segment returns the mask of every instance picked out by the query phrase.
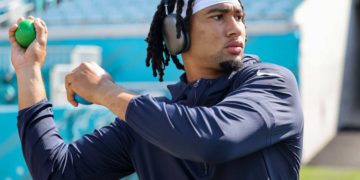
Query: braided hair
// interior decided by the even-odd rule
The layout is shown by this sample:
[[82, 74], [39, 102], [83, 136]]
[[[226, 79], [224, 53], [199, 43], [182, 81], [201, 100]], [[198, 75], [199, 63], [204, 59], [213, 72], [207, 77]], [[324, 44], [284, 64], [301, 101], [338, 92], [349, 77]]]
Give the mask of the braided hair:
[[[163, 80], [164, 72], [169, 63], [171, 59], [175, 65], [177, 69], [184, 70], [184, 65], [180, 61], [176, 55], [171, 55], [168, 50], [164, 42], [162, 29], [163, 25], [163, 21], [166, 16], [165, 4], [164, 0], [161, 0], [160, 4], [157, 6], [157, 10], [154, 15], [147, 38], [144, 40], [148, 43], [146, 61], [146, 65], [148, 68], [151, 64], [154, 78], [159, 75], [159, 81], [162, 82]], [[181, 34], [181, 21], [183, 21], [185, 33], [190, 31], [190, 19], [193, 12], [193, 5], [196, 0], [189, 0], [185, 18], [183, 20], [181, 16], [183, 10], [184, 0], [170, 0], [168, 6], [169, 13], [174, 11], [176, 7], [176, 14], [177, 22], [176, 26], [177, 32], [177, 38], [180, 38]], [[239, 0], [241, 7], [244, 8], [240, 0]]]

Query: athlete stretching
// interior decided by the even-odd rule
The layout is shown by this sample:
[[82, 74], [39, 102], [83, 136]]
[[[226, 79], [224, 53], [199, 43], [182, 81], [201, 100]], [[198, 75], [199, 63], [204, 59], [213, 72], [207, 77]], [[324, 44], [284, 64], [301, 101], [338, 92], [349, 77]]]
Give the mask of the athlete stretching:
[[[25, 50], [16, 43], [14, 36], [17, 25], [12, 26], [9, 32], [12, 49], [12, 63], [16, 71], [19, 91], [19, 105], [18, 128], [26, 162], [34, 179], [118, 179], [136, 172], [140, 179], [165, 180], [174, 179], [258, 180], [275, 179], [298, 179], [301, 161], [303, 126], [303, 119], [298, 90], [295, 78], [287, 69], [276, 65], [260, 63], [257, 57], [244, 55], [246, 36], [244, 21], [244, 8], [239, 0], [170, 0], [161, 2], [155, 14], [147, 40], [148, 44], [146, 64], [152, 67], [154, 75], [159, 75], [162, 82], [165, 68], [171, 59], [178, 68], [186, 70], [178, 83], [168, 87], [172, 95], [171, 99], [146, 95], [134, 95], [117, 86], [103, 69], [92, 63], [83, 63], [66, 76], [66, 86], [69, 102], [75, 106], [74, 93], [96, 104], [105, 106], [119, 117], [111, 124], [89, 134], [70, 144], [65, 144], [61, 138], [53, 120], [52, 105], [47, 101], [41, 73], [41, 68], [45, 58], [47, 37], [48, 32], [44, 22], [38, 19], [35, 22], [37, 36], [35, 41]], [[176, 55], [181, 54], [183, 61], [182, 65]]]

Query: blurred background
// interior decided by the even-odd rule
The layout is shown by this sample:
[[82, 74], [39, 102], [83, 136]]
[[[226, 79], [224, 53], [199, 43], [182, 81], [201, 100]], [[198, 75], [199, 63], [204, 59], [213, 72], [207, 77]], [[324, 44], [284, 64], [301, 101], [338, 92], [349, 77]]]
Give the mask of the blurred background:
[[[302, 99], [305, 121], [303, 163], [301, 174], [303, 180], [360, 179], [360, 79], [359, 46], [360, 4], [359, 0], [256, 0], [243, 0], [249, 37], [245, 51], [249, 54], [256, 54], [265, 62], [275, 63], [286, 67], [293, 72], [298, 81]], [[48, 25], [49, 34], [47, 58], [43, 70], [45, 84], [48, 97], [54, 105], [54, 112], [57, 125], [66, 142], [72, 142], [85, 133], [91, 133], [95, 128], [99, 128], [113, 121], [116, 116], [102, 107], [92, 106], [71, 107], [66, 101], [64, 85], [64, 76], [81, 62], [94, 61], [101, 65], [113, 78], [119, 84], [134, 92], [169, 96], [166, 85], [176, 82], [183, 72], [177, 69], [171, 64], [165, 73], [165, 82], [160, 83], [152, 75], [151, 68], [145, 68], [146, 44], [144, 40], [148, 32], [151, 19], [160, 0], [0, 0], [0, 179], [10, 180], [14, 179], [31, 179], [23, 158], [16, 126], [17, 108], [17, 87], [15, 74], [10, 62], [10, 50], [7, 31], [10, 25], [15, 24], [18, 17], [31, 15], [42, 18]], [[124, 179], [137, 179], [136, 174]]]

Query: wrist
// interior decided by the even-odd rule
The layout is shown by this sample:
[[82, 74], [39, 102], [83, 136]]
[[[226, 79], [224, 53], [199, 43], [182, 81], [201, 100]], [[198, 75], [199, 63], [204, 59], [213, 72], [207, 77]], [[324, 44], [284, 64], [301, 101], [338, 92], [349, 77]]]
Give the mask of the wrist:
[[114, 84], [114, 87], [105, 93], [102, 99], [102, 105], [108, 108], [109, 109], [121, 119], [125, 120], [125, 114], [127, 110], [128, 105], [131, 100], [131, 99], [135, 97], [135, 95], [131, 93], [120, 87], [116, 86], [116, 84]]
[[38, 64], [33, 64], [31, 65], [25, 65], [19, 66], [15, 68], [14, 68], [17, 75], [18, 76], [23, 76], [28, 78], [32, 76], [31, 75], [39, 73], [41, 73], [41, 66]]
[[[42, 77], [41, 68], [33, 66], [33, 67], [22, 68], [21, 70], [17, 69], [16, 71], [15, 69], [17, 79], [19, 83], [28, 83], [33, 80], [42, 80]], [[27, 80], [28, 82], [26, 82]]]
[[111, 82], [109, 82], [105, 84], [103, 83], [102, 85], [98, 86], [97, 95], [96, 99], [99, 101], [97, 103], [104, 106], [106, 106], [110, 99], [117, 95], [115, 94], [118, 92], [118, 88], [115, 83]]

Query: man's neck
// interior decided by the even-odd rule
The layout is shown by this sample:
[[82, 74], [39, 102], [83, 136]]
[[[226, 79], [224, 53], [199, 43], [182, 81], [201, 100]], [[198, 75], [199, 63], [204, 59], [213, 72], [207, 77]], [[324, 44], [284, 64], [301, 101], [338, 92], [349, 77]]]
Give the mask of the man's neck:
[[184, 65], [186, 74], [187, 82], [190, 83], [196, 81], [200, 79], [216, 79], [223, 75], [224, 73], [224, 72], [214, 69], [206, 68], [202, 68], [198, 66], [196, 66], [191, 63], [185, 63], [184, 61]]

